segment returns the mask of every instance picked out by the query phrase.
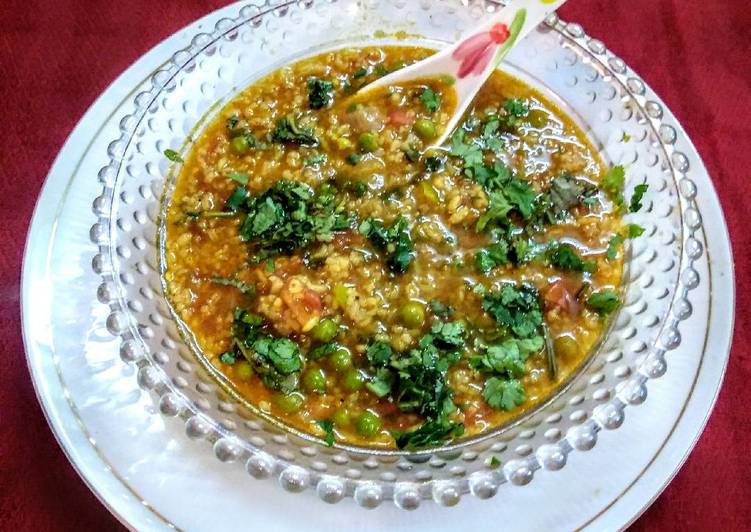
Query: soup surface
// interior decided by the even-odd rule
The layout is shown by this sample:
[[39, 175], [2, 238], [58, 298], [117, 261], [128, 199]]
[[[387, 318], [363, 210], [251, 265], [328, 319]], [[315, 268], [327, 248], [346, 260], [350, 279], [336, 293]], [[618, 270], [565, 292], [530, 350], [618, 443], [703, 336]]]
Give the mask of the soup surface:
[[432, 50], [410, 47], [338, 49], [277, 70], [239, 93], [196, 139], [178, 174], [166, 222], [166, 281], [170, 302], [210, 361], [248, 401], [297, 428], [333, 442], [413, 450], [476, 434], [500, 425], [545, 399], [580, 366], [602, 333], [609, 313], [618, 308], [623, 239], [639, 236], [638, 226], [623, 226], [623, 167], [607, 169], [578, 127], [539, 92], [503, 72], [493, 73], [445, 147], [427, 150], [447, 122], [456, 101], [451, 78], [439, 78], [359, 93], [358, 89], [382, 75], [432, 54]]

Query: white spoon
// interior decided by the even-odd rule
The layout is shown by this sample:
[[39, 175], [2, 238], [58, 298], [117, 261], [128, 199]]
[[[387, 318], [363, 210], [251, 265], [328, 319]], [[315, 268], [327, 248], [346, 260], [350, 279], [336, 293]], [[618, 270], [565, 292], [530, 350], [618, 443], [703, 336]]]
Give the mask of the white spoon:
[[423, 60], [385, 76], [364, 87], [360, 93], [381, 87], [400, 84], [413, 80], [443, 76], [453, 77], [457, 98], [457, 104], [453, 114], [442, 133], [432, 145], [440, 147], [452, 132], [479, 90], [516, 42], [522, 38], [544, 20], [546, 16], [563, 4], [566, 0], [513, 0], [511, 3], [496, 13], [480, 26], [479, 30], [460, 41]]

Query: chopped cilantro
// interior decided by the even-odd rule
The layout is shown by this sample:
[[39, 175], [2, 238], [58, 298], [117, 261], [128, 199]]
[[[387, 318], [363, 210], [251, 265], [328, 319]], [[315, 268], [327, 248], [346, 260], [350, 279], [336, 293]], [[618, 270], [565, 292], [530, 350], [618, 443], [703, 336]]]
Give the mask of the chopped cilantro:
[[261, 379], [268, 388], [288, 393], [296, 388], [302, 364], [300, 349], [297, 343], [287, 338], [275, 338], [264, 333], [265, 322], [261, 317], [239, 308], [234, 313], [232, 332], [236, 348], [250, 363], [254, 371]]
[[435, 316], [443, 318], [451, 316], [454, 312], [453, 307], [446, 305], [437, 299], [431, 299], [428, 304], [431, 311]]
[[620, 305], [620, 299], [615, 291], [610, 289], [606, 289], [594, 293], [589, 296], [586, 303], [589, 308], [601, 315], [606, 315], [611, 313], [617, 309]]
[[227, 365], [232, 365], [236, 363], [236, 358], [235, 353], [231, 352], [223, 352], [219, 357], [220, 362]]
[[454, 322], [443, 322], [434, 324], [431, 328], [432, 342], [438, 347], [444, 349], [453, 349], [461, 347], [464, 343], [465, 327], [461, 321]]
[[228, 211], [234, 212], [241, 208], [244, 204], [249, 194], [247, 190], [243, 187], [236, 187], [232, 194], [230, 195], [225, 204], [225, 210]]
[[352, 165], [356, 165], [361, 161], [362, 157], [360, 154], [356, 153], [350, 153], [346, 158], [347, 162]]
[[631, 239], [636, 238], [640, 236], [644, 233], [645, 229], [637, 224], [628, 224], [626, 227], [627, 238]]
[[249, 178], [247, 174], [240, 172], [233, 171], [227, 175], [231, 180], [235, 181], [244, 186], [248, 184]]
[[475, 263], [478, 270], [483, 273], [487, 273], [498, 266], [510, 263], [509, 254], [509, 248], [508, 244], [505, 240], [501, 240], [477, 251], [475, 255]]
[[437, 156], [430, 156], [426, 158], [424, 163], [426, 171], [431, 173], [436, 172], [440, 170], [444, 167], [445, 163], [445, 158]]
[[526, 397], [523, 385], [518, 380], [514, 379], [507, 380], [496, 377], [492, 377], [486, 381], [482, 393], [483, 397], [492, 408], [509, 411], [520, 405], [525, 401]]
[[648, 183], [643, 183], [635, 186], [632, 196], [630, 200], [630, 204], [629, 208], [630, 212], [635, 212], [639, 211], [642, 207], [642, 200], [644, 195], [648, 189]]
[[597, 263], [593, 260], [583, 260], [578, 254], [575, 247], [570, 244], [562, 243], [558, 243], [549, 247], [546, 253], [547, 258], [550, 265], [565, 270], [591, 273], [597, 270]]
[[377, 341], [369, 346], [366, 352], [366, 356], [368, 360], [373, 366], [380, 367], [385, 367], [390, 361], [394, 353], [393, 349], [389, 343], [381, 341]]
[[425, 87], [420, 96], [420, 100], [425, 108], [429, 113], [434, 113], [439, 110], [441, 103], [441, 94], [436, 92], [429, 87]]
[[618, 250], [625, 240], [623, 236], [619, 234], [615, 234], [610, 240], [606, 252], [606, 258], [611, 261], [617, 259]]
[[326, 154], [319, 153], [315, 153], [317, 154], [312, 155], [305, 160], [303, 165], [307, 167], [319, 165], [326, 162], [327, 158]]
[[362, 222], [359, 227], [359, 232], [371, 241], [376, 248], [387, 253], [386, 264], [393, 273], [402, 273], [406, 272], [414, 257], [413, 250], [413, 244], [408, 229], [408, 222], [406, 218], [400, 217], [388, 228], [381, 222], [371, 218]]
[[502, 108], [505, 113], [504, 120], [505, 123], [510, 129], [516, 126], [520, 119], [528, 115], [529, 111], [529, 106], [525, 101], [517, 98], [511, 98], [504, 101]]
[[311, 360], [316, 360], [322, 358], [327, 357], [339, 350], [340, 346], [337, 344], [332, 342], [328, 342], [320, 345], [309, 351], [306, 357]]
[[316, 110], [329, 106], [333, 100], [333, 83], [330, 81], [324, 80], [314, 77], [310, 77], [308, 80], [308, 95], [310, 108]]
[[245, 202], [244, 208], [247, 214], [240, 230], [241, 238], [256, 247], [259, 252], [256, 256], [261, 260], [269, 256], [280, 254], [289, 254], [297, 249], [306, 247], [315, 241], [330, 241], [334, 232], [347, 229], [351, 221], [345, 216], [337, 202], [336, 189], [328, 184], [321, 185], [316, 192], [303, 183], [280, 180], [264, 192], [250, 196]]
[[538, 329], [542, 323], [542, 312], [537, 291], [533, 286], [525, 284], [517, 285], [509, 283], [503, 286], [500, 291], [486, 291], [483, 296], [482, 308], [500, 325], [507, 328], [520, 338], [529, 338], [535, 336]]
[[509, 338], [500, 343], [489, 345], [483, 355], [470, 359], [470, 365], [475, 368], [514, 378], [521, 378], [525, 372], [525, 364], [528, 357], [533, 354], [540, 352], [543, 346], [543, 336], [537, 335], [523, 339]]
[[251, 296], [255, 294], [255, 286], [244, 282], [238, 279], [227, 278], [225, 277], [216, 276], [211, 278], [211, 281], [216, 284], [227, 286], [231, 286], [236, 288], [246, 295]]
[[334, 429], [334, 425], [332, 421], [328, 419], [317, 421], [317, 425], [325, 432], [324, 441], [325, 444], [330, 447], [334, 445], [335, 439]]
[[601, 180], [600, 186], [601, 188], [618, 209], [620, 209], [624, 206], [623, 190], [625, 183], [625, 169], [621, 164], [613, 167], [605, 173]]
[[398, 448], [408, 450], [416, 450], [429, 446], [438, 445], [449, 439], [460, 437], [464, 432], [464, 425], [460, 423], [450, 421], [445, 415], [435, 419], [430, 419], [414, 430], [405, 432], [395, 431], [390, 432], [395, 439]]
[[370, 70], [366, 67], [362, 67], [358, 69], [352, 75], [353, 79], [358, 79], [367, 76]]
[[177, 162], [181, 163], [184, 162], [182, 158], [180, 156], [175, 150], [171, 149], [165, 149], [164, 152], [163, 152], [166, 158], [173, 162]]
[[276, 127], [271, 136], [272, 140], [276, 142], [297, 144], [305, 146], [316, 146], [319, 142], [311, 128], [299, 126], [292, 115], [288, 115], [276, 121]]
[[266, 261], [266, 267], [265, 265], [266, 272], [271, 273], [275, 272], [275, 262], [273, 259], [269, 258]]
[[413, 147], [408, 147], [403, 150], [405, 157], [409, 162], [414, 163], [418, 162], [420, 158], [420, 153]]
[[488, 464], [489, 468], [494, 469], [498, 469], [502, 464], [502, 463], [496, 456], [492, 456], [490, 459]]

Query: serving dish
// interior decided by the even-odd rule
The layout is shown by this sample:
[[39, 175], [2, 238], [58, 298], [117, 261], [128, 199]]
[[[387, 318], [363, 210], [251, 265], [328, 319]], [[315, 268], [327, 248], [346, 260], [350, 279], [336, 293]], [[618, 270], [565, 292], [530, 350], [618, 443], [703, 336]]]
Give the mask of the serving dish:
[[[212, 380], [197, 380], [194, 354], [180, 344], [180, 335], [171, 326], [158, 292], [160, 286], [153, 259], [160, 190], [167, 170], [160, 152], [179, 143], [216, 99], [232, 91], [228, 79], [212, 88], [199, 76], [188, 76], [206, 67], [221, 72], [221, 65], [211, 59], [224, 59], [221, 45], [242, 40], [243, 30], [253, 33], [252, 24], [240, 28], [233, 40], [231, 21], [217, 23], [217, 43], [205, 35], [194, 38], [195, 59], [183, 52], [176, 54], [174, 63], [153, 75], [154, 90], [136, 95], [134, 112], [120, 120], [123, 136], [109, 144], [110, 163], [99, 173], [106, 190], [94, 203], [102, 217], [90, 234], [101, 247], [93, 265], [105, 277], [99, 291], [100, 300], [110, 305], [109, 330], [123, 336], [122, 358], [137, 365], [139, 384], [158, 393], [161, 413], [183, 419], [189, 436], [210, 441], [218, 458], [243, 463], [255, 476], [278, 474], [283, 486], [292, 491], [315, 485], [320, 496], [329, 502], [351, 493], [362, 506], [375, 506], [384, 498], [394, 497], [398, 505], [412, 509], [423, 498], [433, 497], [444, 504], [454, 504], [466, 490], [482, 497], [492, 495], [501, 483], [525, 484], [541, 466], [551, 469], [562, 467], [570, 450], [592, 448], [601, 429], [620, 426], [625, 405], [642, 403], [646, 395], [644, 382], [665, 372], [664, 352], [680, 344], [676, 323], [692, 314], [684, 296], [700, 282], [691, 264], [703, 254], [700, 242], [692, 236], [701, 224], [693, 203], [696, 191], [683, 175], [689, 168], [686, 156], [670, 147], [678, 135], [672, 125], [662, 123], [662, 106], [646, 96], [648, 89], [598, 42], [585, 39], [579, 27], [554, 21], [535, 36], [551, 61], [544, 66], [556, 75], [548, 83], [559, 93], [589, 82], [593, 89], [563, 102], [578, 102], [583, 108], [577, 113], [609, 160], [627, 163], [647, 173], [660, 196], [650, 197], [656, 220], [639, 220], [663, 245], [632, 250], [627, 303], [602, 351], [607, 354], [598, 366], [597, 356], [576, 382], [551, 407], [554, 413], [541, 411], [494, 436], [494, 441], [476, 441], [443, 449], [438, 453], [409, 455], [315, 448], [303, 435], [288, 435], [272, 425], [264, 427], [241, 415], [231, 402], [216, 396]], [[275, 35], [284, 35], [286, 24], [295, 27], [295, 16], [305, 5], [279, 6], [263, 17], [252, 12], [241, 13], [242, 19], [257, 22]], [[159, 108], [181, 102], [179, 96], [196, 89], [205, 108], [186, 101], [179, 105], [195, 119], [179, 124], [159, 121]], [[313, 6], [324, 36], [329, 4]], [[417, 22], [434, 29], [437, 18], [417, 9]], [[501, 470], [488, 469], [489, 456], [499, 456], [505, 464]], [[621, 141], [624, 132], [644, 144], [631, 149]], [[446, 18], [452, 21], [478, 12], [477, 6]], [[641, 296], [652, 288], [658, 296], [648, 305]], [[397, 5], [366, 4], [381, 9], [402, 9]], [[599, 99], [613, 107], [605, 109], [590, 104]], [[538, 55], [521, 46], [518, 54]], [[179, 65], [185, 68], [185, 78], [178, 76]]]

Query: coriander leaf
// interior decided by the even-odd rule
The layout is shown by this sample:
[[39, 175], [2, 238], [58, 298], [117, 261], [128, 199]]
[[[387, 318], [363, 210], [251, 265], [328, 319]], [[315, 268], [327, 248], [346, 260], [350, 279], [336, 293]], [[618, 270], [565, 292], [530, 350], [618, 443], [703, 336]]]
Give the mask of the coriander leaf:
[[589, 296], [586, 303], [589, 308], [601, 315], [608, 315], [617, 309], [620, 305], [620, 299], [615, 291], [610, 289], [606, 289], [594, 293]]
[[309, 77], [308, 82], [309, 104], [311, 109], [317, 110], [330, 105], [333, 100], [333, 93], [334, 87], [331, 81], [322, 80], [315, 77]]
[[546, 254], [548, 261], [550, 265], [565, 270], [591, 273], [597, 270], [597, 265], [595, 261], [591, 260], [583, 260], [578, 254], [575, 247], [570, 244], [562, 243], [557, 243], [549, 247]]
[[491, 377], [485, 383], [482, 393], [483, 397], [491, 408], [509, 411], [522, 404], [526, 398], [524, 387], [518, 380], [514, 379], [507, 380], [496, 377]]
[[333, 446], [335, 441], [334, 426], [333, 422], [329, 419], [316, 421], [319, 427], [324, 430], [325, 434], [324, 439], [324, 443], [329, 447]]
[[287, 115], [276, 122], [276, 127], [271, 136], [272, 140], [276, 142], [297, 144], [305, 146], [316, 146], [319, 142], [311, 128], [299, 126], [291, 115]]
[[616, 234], [610, 239], [606, 253], [606, 258], [611, 261], [616, 259], [617, 257], [618, 250], [625, 240], [623, 236], [619, 234]]
[[246, 188], [240, 187], [236, 187], [232, 194], [230, 195], [225, 204], [225, 210], [234, 212], [238, 210], [245, 202], [249, 194]]
[[217, 276], [211, 278], [211, 281], [216, 284], [227, 286], [231, 286], [236, 288], [244, 294], [248, 296], [253, 296], [255, 293], [255, 286], [247, 283], [241, 280]]
[[487, 291], [483, 296], [482, 307], [499, 325], [509, 328], [513, 333], [521, 338], [532, 338], [542, 323], [542, 312], [538, 294], [535, 288], [527, 284], [517, 285], [508, 283], [504, 285], [500, 291]]
[[621, 165], [617, 165], [608, 170], [601, 179], [600, 187], [606, 194], [610, 200], [614, 203], [617, 208], [622, 208], [624, 204], [623, 191], [625, 183], [625, 168]]
[[470, 360], [470, 364], [477, 369], [494, 372], [516, 378], [522, 377], [525, 372], [525, 364], [528, 357], [532, 354], [538, 353], [543, 347], [543, 337], [538, 335], [530, 338], [522, 339], [510, 338], [498, 344], [493, 344], [488, 346], [484, 355]]
[[178, 153], [178, 152], [172, 149], [165, 149], [164, 152], [163, 152], [166, 158], [173, 162], [177, 162], [181, 163], [184, 162], [183, 160]]
[[451, 138], [450, 154], [463, 159], [465, 168], [483, 164], [483, 156], [482, 149], [476, 144], [472, 142], [468, 143], [464, 142], [465, 135], [466, 133], [464, 129], [458, 128], [454, 133]]
[[326, 154], [319, 153], [315, 153], [317, 154], [312, 155], [305, 160], [303, 165], [307, 167], [319, 165], [326, 162], [327, 158]]
[[642, 207], [642, 200], [644, 195], [648, 189], [648, 184], [643, 183], [635, 186], [630, 202], [629, 208], [630, 212], [635, 212], [639, 211]]
[[394, 353], [393, 349], [389, 343], [381, 341], [376, 341], [367, 348], [366, 357], [371, 364], [377, 367], [384, 367], [389, 363]]
[[431, 311], [435, 316], [443, 318], [449, 317], [454, 313], [454, 309], [450, 306], [443, 304], [440, 300], [436, 299], [431, 299], [428, 304]]
[[508, 255], [509, 249], [508, 243], [504, 240], [501, 240], [477, 251], [475, 255], [475, 263], [478, 270], [483, 273], [487, 273], [498, 266], [508, 264], [510, 260]]
[[394, 382], [394, 373], [386, 368], [378, 368], [374, 376], [371, 377], [368, 382], [366, 382], [365, 387], [375, 395], [380, 398], [385, 397], [391, 393]]
[[438, 171], [444, 167], [445, 163], [445, 158], [437, 156], [430, 156], [425, 158], [425, 167], [426, 171], [433, 173]]
[[317, 360], [321, 358], [327, 357], [336, 352], [340, 347], [336, 343], [330, 342], [318, 346], [308, 352], [307, 357], [310, 360]]
[[434, 345], [444, 349], [454, 349], [460, 347], [464, 344], [465, 327], [462, 322], [449, 322], [437, 323], [432, 326], [431, 331]]
[[636, 238], [640, 236], [644, 233], [645, 229], [637, 224], [627, 224], [626, 230], [627, 238], [631, 239]]
[[519, 119], [525, 117], [529, 112], [529, 106], [525, 101], [517, 98], [511, 98], [505, 100], [502, 108], [505, 113], [504, 117], [504, 121], [507, 127], [512, 128], [516, 126], [519, 121]]
[[391, 433], [394, 438], [399, 449], [412, 450], [417, 450], [425, 447], [438, 445], [447, 440], [460, 437], [464, 432], [464, 424], [450, 421], [446, 418], [442, 417], [438, 419], [430, 419], [414, 430], [405, 432], [393, 431]]
[[430, 113], [434, 113], [439, 110], [441, 103], [441, 94], [434, 91], [430, 88], [426, 87], [420, 95], [420, 99], [424, 106], [426, 110]]
[[270, 360], [276, 370], [285, 375], [299, 371], [301, 367], [300, 348], [295, 342], [287, 338], [263, 338], [258, 340], [254, 343], [254, 347], [257, 352]]
[[235, 347], [251, 364], [254, 371], [268, 388], [289, 393], [296, 388], [301, 367], [300, 349], [296, 343], [286, 338], [274, 338], [262, 332], [265, 325], [264, 319], [239, 308], [235, 310], [232, 329]]
[[376, 248], [387, 253], [386, 264], [393, 273], [402, 273], [406, 272], [414, 257], [412, 240], [408, 230], [408, 220], [401, 216], [389, 227], [384, 226], [382, 222], [370, 218], [362, 222], [359, 227], [359, 232], [371, 241]]
[[361, 161], [362, 157], [360, 154], [356, 153], [350, 153], [346, 158], [347, 162], [352, 165], [356, 165]]
[[247, 174], [240, 172], [233, 171], [227, 174], [227, 175], [231, 180], [235, 181], [244, 186], [248, 184], [249, 178]]
[[235, 353], [231, 352], [223, 352], [219, 357], [220, 362], [224, 364], [231, 365], [235, 364], [236, 360]]
[[240, 229], [241, 238], [256, 248], [256, 256], [259, 261], [270, 256], [280, 254], [289, 254], [300, 248], [304, 248], [316, 241], [331, 241], [334, 232], [349, 228], [350, 221], [338, 205], [336, 190], [327, 184], [321, 185], [315, 192], [304, 183], [280, 180], [265, 192], [253, 195], [245, 202], [246, 217]]
[[358, 69], [352, 74], [353, 79], [358, 79], [367, 76], [370, 70], [366, 67], [362, 67]]

